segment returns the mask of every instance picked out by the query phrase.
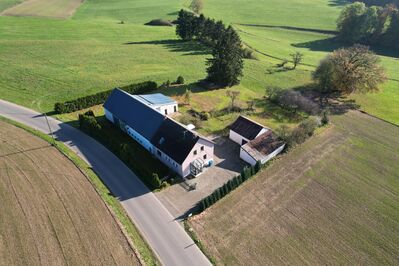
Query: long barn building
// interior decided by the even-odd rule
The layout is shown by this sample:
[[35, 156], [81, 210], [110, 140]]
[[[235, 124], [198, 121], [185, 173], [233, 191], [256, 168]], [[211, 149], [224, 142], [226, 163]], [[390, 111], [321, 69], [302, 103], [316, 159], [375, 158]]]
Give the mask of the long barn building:
[[131, 95], [119, 89], [114, 89], [104, 105], [105, 114], [107, 119], [119, 127], [152, 154], [172, 170], [183, 177], [190, 175], [196, 176], [202, 172], [205, 167], [210, 167], [213, 163], [214, 143], [178, 122], [167, 116], [178, 111], [177, 102], [170, 98], [162, 94], [136, 95]]

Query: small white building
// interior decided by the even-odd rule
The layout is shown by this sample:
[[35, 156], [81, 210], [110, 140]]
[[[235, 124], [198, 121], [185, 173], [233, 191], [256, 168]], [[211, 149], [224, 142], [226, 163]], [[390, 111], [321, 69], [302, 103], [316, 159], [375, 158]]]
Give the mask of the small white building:
[[230, 126], [229, 137], [230, 139], [240, 145], [243, 145], [252, 140], [253, 140], [264, 133], [270, 130], [270, 129], [265, 127], [258, 123], [250, 119], [243, 116], [239, 116], [235, 122]]
[[131, 95], [135, 98], [145, 104], [165, 115], [168, 115], [173, 113], [178, 112], [178, 104], [175, 100], [160, 93], [159, 93], [154, 94], [136, 95]]
[[271, 159], [281, 152], [286, 145], [276, 137], [270, 129], [250, 119], [240, 115], [235, 122], [230, 127], [229, 138], [233, 141], [241, 146], [240, 151], [240, 158], [246, 162], [254, 166], [259, 161], [263, 164]]

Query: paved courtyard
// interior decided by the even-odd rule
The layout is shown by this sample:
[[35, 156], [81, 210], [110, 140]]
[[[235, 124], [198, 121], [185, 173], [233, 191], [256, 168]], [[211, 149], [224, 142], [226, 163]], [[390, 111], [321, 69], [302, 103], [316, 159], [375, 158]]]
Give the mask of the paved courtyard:
[[240, 173], [246, 163], [239, 158], [239, 146], [226, 137], [219, 137], [212, 140], [215, 142], [214, 153], [214, 165], [203, 172], [202, 174], [195, 178], [188, 181], [188, 184], [192, 184], [196, 183], [196, 189], [190, 191], [186, 182], [178, 183], [156, 194], [158, 198], [176, 219], [181, 219], [186, 217], [193, 209], [198, 201], [212, 193], [217, 188], [221, 186], [230, 179]]

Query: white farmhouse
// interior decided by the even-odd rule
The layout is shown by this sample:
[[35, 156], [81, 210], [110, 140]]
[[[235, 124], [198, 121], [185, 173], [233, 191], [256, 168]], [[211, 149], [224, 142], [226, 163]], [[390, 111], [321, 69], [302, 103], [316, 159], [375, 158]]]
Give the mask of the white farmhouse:
[[147, 150], [171, 169], [178, 174], [184, 177], [190, 175], [198, 176], [206, 167], [210, 167], [213, 163], [214, 146], [213, 142], [201, 136], [197, 133], [167, 116], [169, 114], [177, 111], [177, 103], [172, 99], [161, 94], [139, 95], [131, 95], [119, 89], [114, 89], [104, 105], [105, 114], [107, 119], [119, 127]]

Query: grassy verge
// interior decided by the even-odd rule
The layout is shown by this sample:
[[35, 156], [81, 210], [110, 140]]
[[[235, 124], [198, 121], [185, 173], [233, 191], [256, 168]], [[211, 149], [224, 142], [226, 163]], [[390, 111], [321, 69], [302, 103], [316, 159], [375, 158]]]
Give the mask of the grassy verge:
[[0, 120], [4, 121], [23, 129], [40, 138], [50, 143], [53, 143], [56, 148], [76, 165], [86, 175], [108, 207], [113, 213], [122, 227], [125, 234], [133, 244], [133, 247], [136, 251], [138, 256], [143, 264], [148, 265], [160, 265], [160, 263], [153, 252], [145, 241], [136, 227], [127, 215], [120, 203], [110, 192], [106, 186], [102, 182], [89, 165], [80, 158], [61, 142], [55, 141], [48, 135], [12, 120], [0, 116]]
[[202, 243], [197, 236], [195, 232], [191, 227], [188, 221], [184, 219], [183, 223], [185, 231], [186, 231], [193, 240], [194, 242], [204, 254], [214, 266], [216, 263], [216, 261], [212, 256], [207, 250], [205, 246]]

